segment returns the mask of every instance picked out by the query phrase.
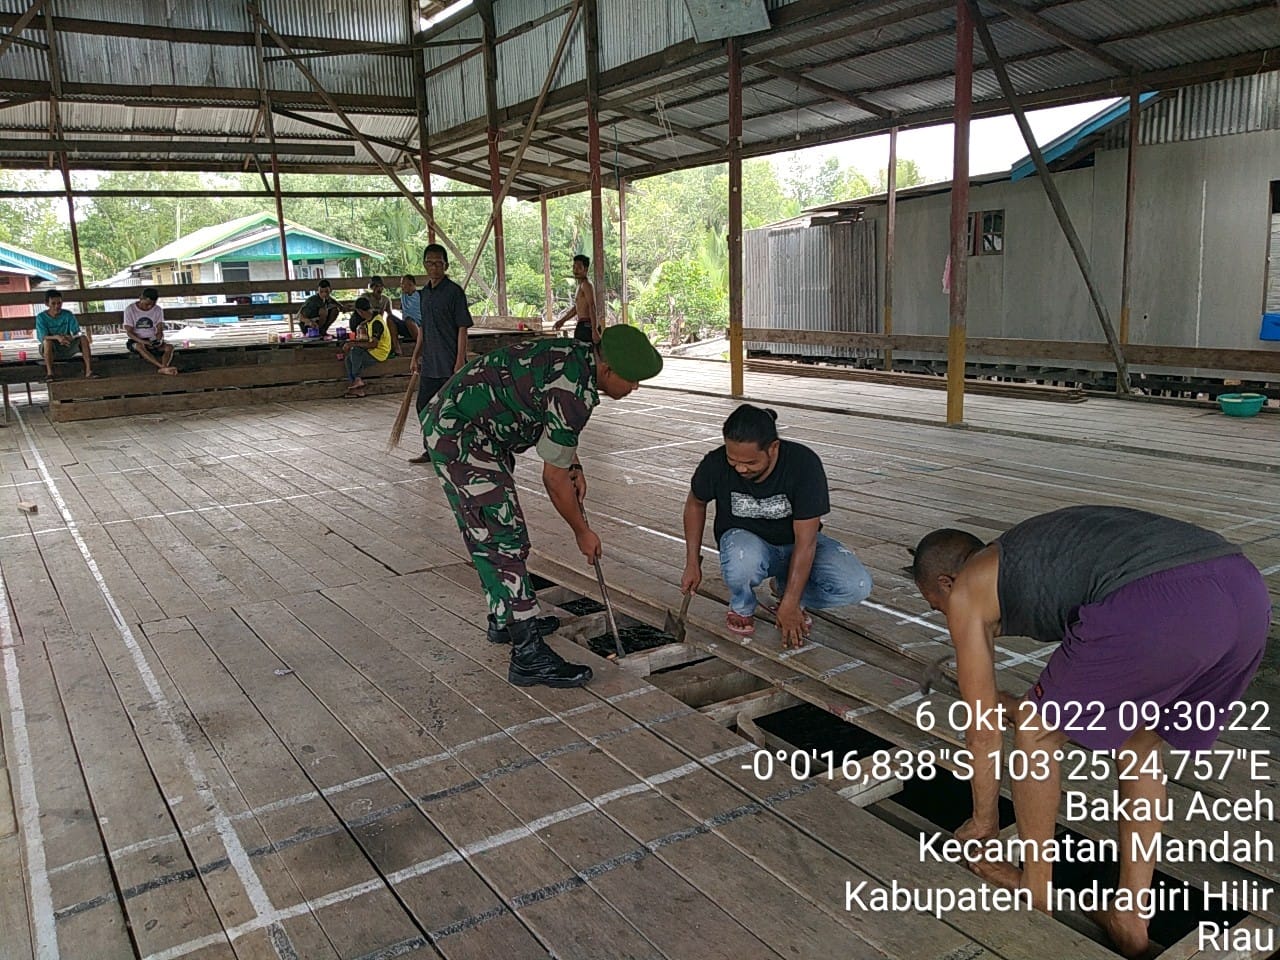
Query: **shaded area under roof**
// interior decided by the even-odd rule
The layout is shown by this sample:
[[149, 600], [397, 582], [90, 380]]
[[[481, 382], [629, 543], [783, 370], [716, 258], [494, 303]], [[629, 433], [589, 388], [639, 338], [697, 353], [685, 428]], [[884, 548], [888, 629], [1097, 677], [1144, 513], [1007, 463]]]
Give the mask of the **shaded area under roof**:
[[[320, 18], [307, 0], [260, 0], [264, 62], [259, 65], [251, 6], [237, 0], [116, 5], [107, 15], [99, 0], [59, 0], [50, 16], [35, 15], [0, 58], [0, 142], [0, 166], [48, 167], [52, 155], [37, 142], [56, 134], [74, 168], [250, 171], [269, 167], [262, 108], [269, 100], [283, 172], [413, 173], [420, 149], [417, 103], [425, 102], [433, 171], [474, 186], [489, 186], [484, 11], [492, 11], [494, 108], [504, 177], [572, 6], [563, 0], [494, 0], [466, 5], [424, 33], [402, 8], [368, 0], [334, 0]], [[953, 95], [955, 0], [763, 0], [771, 27], [742, 38], [745, 157], [950, 120]], [[1126, 94], [1135, 83], [1146, 92], [1280, 67], [1280, 9], [1269, 0], [983, 0], [979, 5], [1026, 107], [1037, 107]], [[598, 0], [601, 124], [606, 182], [721, 161], [726, 156], [728, 65], [723, 41], [699, 42], [684, 0]], [[524, 197], [580, 191], [587, 187], [586, 64], [579, 17], [512, 193]], [[974, 116], [1007, 113], [992, 72], [978, 50], [974, 78]], [[0, 27], [12, 32], [30, 6], [28, 0], [0, 0]]]

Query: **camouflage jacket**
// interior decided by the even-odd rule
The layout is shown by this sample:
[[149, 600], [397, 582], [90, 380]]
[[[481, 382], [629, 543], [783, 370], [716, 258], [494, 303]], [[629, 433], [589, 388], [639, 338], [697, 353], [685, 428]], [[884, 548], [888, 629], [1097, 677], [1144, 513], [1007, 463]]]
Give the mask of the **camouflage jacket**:
[[492, 450], [514, 455], [536, 445], [539, 457], [555, 466], [566, 467], [573, 462], [579, 435], [599, 402], [594, 355], [590, 343], [565, 339], [532, 340], [490, 352], [469, 363], [445, 385], [436, 401], [421, 411], [422, 426], [427, 437], [457, 437], [462, 454], [471, 443], [479, 443]]

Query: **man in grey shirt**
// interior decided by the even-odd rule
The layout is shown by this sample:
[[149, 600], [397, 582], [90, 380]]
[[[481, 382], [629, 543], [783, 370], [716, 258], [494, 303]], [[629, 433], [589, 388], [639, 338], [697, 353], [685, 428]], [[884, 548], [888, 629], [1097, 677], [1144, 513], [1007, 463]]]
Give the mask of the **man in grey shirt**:
[[[1236, 546], [1214, 532], [1173, 518], [1115, 506], [1073, 506], [1023, 520], [989, 545], [960, 529], [935, 530], [917, 545], [911, 572], [926, 602], [945, 615], [954, 646], [968, 751], [974, 815], [955, 831], [956, 840], [976, 845], [969, 867], [986, 881], [1005, 887], [1028, 889], [1036, 909], [1051, 910], [1052, 845], [1061, 797], [1063, 747], [1070, 740], [1096, 751], [1118, 751], [1120, 814], [1118, 895], [1096, 917], [1124, 957], [1141, 956], [1148, 948], [1147, 920], [1136, 906], [1153, 882], [1156, 842], [1166, 798], [1160, 748], [1192, 752], [1210, 748], [1229, 719], [1239, 716], [1239, 703], [1261, 662], [1269, 630], [1271, 601], [1262, 575]], [[1011, 779], [1018, 836], [1037, 852], [1018, 867], [1009, 859], [992, 859], [985, 844], [999, 837], [998, 803], [1001, 775], [992, 754], [1002, 749], [1005, 722], [1015, 727], [1014, 749], [1034, 766]], [[1000, 690], [996, 682], [995, 637], [1015, 635], [1058, 644], [1037, 680], [1021, 699]]]
[[[423, 265], [428, 280], [417, 292], [421, 334], [417, 341], [411, 364], [419, 370], [419, 389], [416, 405], [419, 416], [449, 379], [467, 363], [468, 330], [473, 324], [463, 288], [445, 275], [448, 268], [447, 252], [441, 244], [430, 244], [423, 251]], [[409, 460], [413, 463], [426, 464], [431, 463], [424, 439], [424, 453]]]

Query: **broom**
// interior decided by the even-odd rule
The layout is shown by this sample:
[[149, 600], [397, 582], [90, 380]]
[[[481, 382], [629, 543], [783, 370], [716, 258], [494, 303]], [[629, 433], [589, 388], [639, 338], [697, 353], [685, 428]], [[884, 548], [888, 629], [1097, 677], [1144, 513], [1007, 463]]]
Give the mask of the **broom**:
[[391, 430], [387, 446], [387, 452], [391, 453], [399, 445], [409, 412], [415, 405], [419, 376], [418, 371], [414, 370], [407, 385]]

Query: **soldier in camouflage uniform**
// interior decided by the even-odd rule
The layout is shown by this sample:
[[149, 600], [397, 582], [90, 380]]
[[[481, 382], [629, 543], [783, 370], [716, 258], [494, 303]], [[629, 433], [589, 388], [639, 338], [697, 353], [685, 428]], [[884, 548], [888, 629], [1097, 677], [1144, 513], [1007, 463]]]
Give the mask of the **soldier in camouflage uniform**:
[[542, 642], [542, 632], [533, 621], [538, 606], [525, 564], [531, 545], [517, 496], [514, 477], [515, 454], [534, 448], [543, 461], [543, 483], [555, 508], [573, 530], [579, 548], [589, 560], [599, 559], [602, 545], [580, 509], [587, 486], [577, 454], [579, 436], [602, 394], [620, 400], [661, 370], [662, 360], [642, 332], [634, 327], [621, 325], [607, 328], [598, 345], [567, 339], [533, 340], [488, 353], [460, 369], [421, 416], [425, 440], [490, 606], [490, 640], [513, 643], [509, 680], [518, 685], [581, 686], [591, 678], [590, 668], [567, 663]]

